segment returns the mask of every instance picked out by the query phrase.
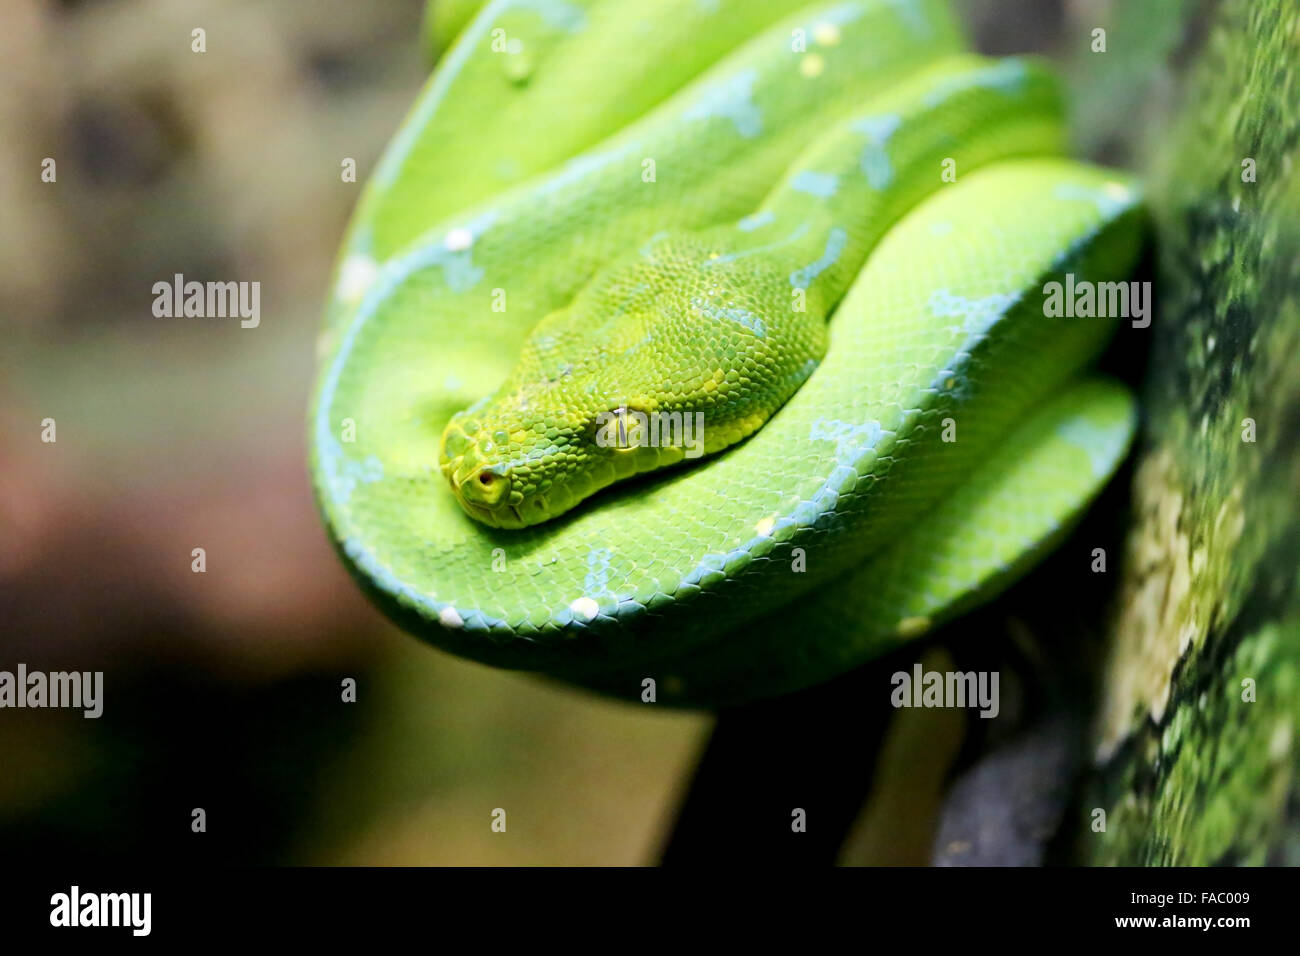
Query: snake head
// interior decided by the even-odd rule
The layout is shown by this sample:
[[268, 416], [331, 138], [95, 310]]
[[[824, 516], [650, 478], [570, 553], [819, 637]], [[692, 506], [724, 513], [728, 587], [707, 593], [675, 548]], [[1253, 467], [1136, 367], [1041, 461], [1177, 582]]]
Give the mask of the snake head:
[[[821, 313], [792, 311], [787, 274], [768, 274], [748, 262], [714, 265], [705, 239], [667, 237], [599, 274], [569, 305], [546, 316], [525, 340], [516, 368], [496, 393], [452, 417], [442, 437], [441, 466], [462, 508], [475, 519], [497, 528], [523, 527], [551, 519], [617, 481], [712, 454], [750, 435], [805, 381], [826, 349], [826, 324]], [[665, 291], [662, 275], [695, 274], [695, 281], [682, 295]]]
[[[678, 425], [677, 437], [681, 439], [681, 422], [686, 421], [685, 441], [649, 442], [645, 430], [659, 425], [646, 410], [655, 406], [648, 398], [624, 401], [585, 389], [579, 390], [584, 401], [563, 401], [554, 388], [541, 385], [533, 388], [510, 388], [453, 416], [442, 435], [440, 466], [463, 510], [473, 519], [496, 528], [521, 528], [554, 518], [615, 481], [699, 455], [703, 433], [694, 417], [678, 413], [670, 419]], [[665, 425], [664, 438], [675, 434]]]
[[[443, 432], [439, 465], [463, 511], [476, 520], [496, 528], [521, 528], [545, 521], [567, 510], [591, 492], [583, 479], [601, 450], [587, 442], [586, 415], [537, 403], [538, 395], [512, 390], [493, 397], [453, 416]], [[570, 478], [585, 490], [577, 492]]]

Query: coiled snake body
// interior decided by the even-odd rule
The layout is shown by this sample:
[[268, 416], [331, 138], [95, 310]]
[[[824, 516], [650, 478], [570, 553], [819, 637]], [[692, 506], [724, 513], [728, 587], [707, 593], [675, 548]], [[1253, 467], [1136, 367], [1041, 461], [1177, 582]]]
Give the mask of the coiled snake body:
[[715, 706], [787, 691], [832, 677], [996, 594], [1056, 542], [1112, 473], [1132, 438], [1134, 412], [1126, 390], [1086, 372], [1114, 329], [1116, 318], [1058, 318], [1044, 310], [1045, 283], [1123, 279], [1142, 245], [1140, 195], [1126, 177], [1063, 158], [1062, 104], [1051, 74], [1035, 61], [973, 57], [940, 0], [860, 0], [823, 6], [748, 0], [670, 0], [638, 8], [608, 0], [497, 0], [470, 21], [447, 54], [369, 184], [345, 246], [327, 327], [311, 435], [314, 478], [324, 517], [350, 569], [393, 617], [437, 644], [480, 661], [539, 671], [633, 699], [654, 679], [660, 701]]

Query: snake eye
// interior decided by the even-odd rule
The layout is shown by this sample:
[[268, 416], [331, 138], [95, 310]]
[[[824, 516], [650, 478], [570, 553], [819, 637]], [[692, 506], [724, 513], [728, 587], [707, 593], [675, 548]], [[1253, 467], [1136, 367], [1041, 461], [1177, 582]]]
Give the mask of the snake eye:
[[636, 450], [645, 444], [646, 413], [634, 407], [623, 405], [597, 415], [593, 423], [595, 444], [603, 448], [609, 448], [617, 452], [624, 452]]

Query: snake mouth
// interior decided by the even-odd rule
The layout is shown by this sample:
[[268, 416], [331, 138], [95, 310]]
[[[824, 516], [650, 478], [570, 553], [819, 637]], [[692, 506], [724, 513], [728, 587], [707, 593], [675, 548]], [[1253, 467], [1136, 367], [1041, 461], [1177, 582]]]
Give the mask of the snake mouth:
[[[507, 528], [522, 527], [523, 523], [518, 517], [518, 510], [512, 506], [502, 510], [495, 510], [468, 502], [461, 494], [456, 494], [456, 499], [465, 513], [478, 522], [496, 528]], [[506, 513], [507, 510], [514, 514], [513, 522]]]
[[456, 497], [463, 510], [472, 518], [491, 527], [502, 529], [516, 529], [525, 527], [528, 523], [523, 520], [521, 512], [516, 506], [508, 505], [504, 508], [495, 510], [469, 502], [463, 496], [458, 493]]

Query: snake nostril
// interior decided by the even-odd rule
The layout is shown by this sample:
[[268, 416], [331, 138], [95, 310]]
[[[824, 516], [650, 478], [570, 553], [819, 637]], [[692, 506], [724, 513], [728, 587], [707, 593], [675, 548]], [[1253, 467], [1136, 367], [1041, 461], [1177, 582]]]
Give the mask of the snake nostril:
[[465, 499], [475, 504], [493, 508], [508, 497], [511, 484], [510, 478], [501, 472], [485, 468], [480, 468], [467, 476], [459, 488]]

